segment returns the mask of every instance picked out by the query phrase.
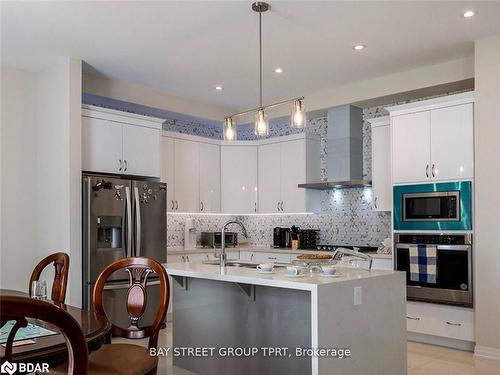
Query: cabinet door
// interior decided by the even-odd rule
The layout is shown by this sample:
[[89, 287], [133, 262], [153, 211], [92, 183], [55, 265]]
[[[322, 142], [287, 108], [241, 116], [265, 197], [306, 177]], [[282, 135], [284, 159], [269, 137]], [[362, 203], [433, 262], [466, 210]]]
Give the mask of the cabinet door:
[[281, 143], [275, 143], [273, 144], [263, 145], [258, 147], [258, 191], [259, 205], [258, 209], [260, 213], [271, 213], [280, 212], [281, 192]]
[[199, 212], [199, 143], [186, 140], [175, 139], [174, 144], [174, 157], [175, 161], [174, 174], [175, 206], [175, 211], [184, 212]]
[[430, 112], [425, 111], [392, 117], [392, 155], [393, 183], [401, 183], [422, 182], [430, 180]]
[[257, 146], [221, 146], [221, 181], [222, 203], [222, 213], [240, 214], [253, 213], [257, 212]]
[[160, 130], [146, 127], [127, 125], [123, 125], [123, 157], [125, 165], [124, 169], [126, 174], [153, 177], [160, 177]]
[[82, 167], [83, 171], [112, 173], [121, 173], [122, 161], [122, 124], [116, 122], [88, 117], [83, 116], [82, 119]]
[[175, 171], [174, 166], [174, 139], [167, 137], [162, 137], [161, 156], [161, 181], [167, 183], [167, 212], [174, 211], [175, 207], [175, 192], [174, 175]]
[[199, 166], [200, 175], [199, 179], [200, 187], [200, 212], [216, 213], [220, 212], [220, 146], [211, 144], [201, 143], [199, 145]]
[[304, 212], [308, 211], [306, 204], [306, 199], [307, 189], [298, 188], [298, 184], [306, 182], [306, 140], [296, 140], [281, 143], [281, 196], [283, 212], [292, 213]]
[[447, 180], [468, 179], [473, 178], [473, 103], [468, 104], [438, 109], [431, 111], [431, 175], [434, 180]]
[[372, 175], [373, 197], [373, 209], [377, 211], [391, 211], [392, 207], [391, 193], [390, 160], [390, 128], [388, 124], [387, 126], [378, 126], [372, 128]]

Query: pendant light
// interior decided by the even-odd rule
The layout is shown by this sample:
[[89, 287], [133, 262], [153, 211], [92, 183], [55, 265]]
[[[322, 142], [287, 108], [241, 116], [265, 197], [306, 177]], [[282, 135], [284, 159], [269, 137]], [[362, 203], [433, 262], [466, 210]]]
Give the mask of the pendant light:
[[258, 13], [259, 17], [259, 107], [230, 115], [225, 118], [224, 123], [224, 140], [236, 140], [236, 128], [233, 119], [235, 117], [254, 112], [255, 114], [254, 131], [256, 136], [265, 137], [269, 135], [269, 122], [267, 114], [265, 112], [266, 109], [282, 105], [289, 103], [293, 103], [291, 114], [291, 127], [296, 128], [306, 128], [306, 115], [303, 102], [304, 97], [299, 97], [282, 101], [267, 105], [263, 105], [263, 69], [262, 46], [262, 13], [268, 11], [270, 7], [268, 3], [262, 2], [256, 2], [252, 4], [252, 10]]
[[291, 121], [291, 127], [294, 128], [301, 129], [306, 127], [306, 114], [303, 103], [301, 99], [297, 99], [299, 100], [295, 100], [292, 108]]
[[224, 119], [224, 140], [231, 141], [233, 141], [237, 139], [237, 133], [235, 125], [233, 121], [232, 117], [228, 117]]

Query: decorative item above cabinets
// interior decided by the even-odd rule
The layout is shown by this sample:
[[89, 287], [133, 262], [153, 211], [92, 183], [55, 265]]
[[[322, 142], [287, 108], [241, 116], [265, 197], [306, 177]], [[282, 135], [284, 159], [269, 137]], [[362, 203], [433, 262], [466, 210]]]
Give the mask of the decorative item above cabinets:
[[160, 133], [162, 124], [165, 120], [88, 105], [82, 105], [82, 170], [86, 172], [109, 173], [124, 175], [132, 175], [150, 177], [160, 177]]
[[474, 92], [467, 92], [460, 94], [446, 96], [428, 100], [386, 108], [390, 113], [391, 120], [392, 146], [392, 184], [425, 182], [432, 181], [452, 181], [473, 179], [474, 172], [473, 157], [473, 114]]
[[390, 121], [389, 116], [385, 116], [367, 120], [371, 125], [372, 153], [372, 184], [373, 198], [372, 209], [376, 211], [391, 211], [392, 207], [391, 190], [392, 190], [391, 175], [391, 164]]

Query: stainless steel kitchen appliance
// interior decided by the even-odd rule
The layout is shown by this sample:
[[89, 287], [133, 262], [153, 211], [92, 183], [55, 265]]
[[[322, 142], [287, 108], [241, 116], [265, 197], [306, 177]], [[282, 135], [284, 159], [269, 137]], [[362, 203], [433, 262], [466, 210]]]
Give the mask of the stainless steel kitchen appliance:
[[[83, 175], [82, 180], [83, 205], [82, 209], [83, 275], [83, 307], [91, 310], [93, 289], [97, 278], [103, 269], [110, 264], [122, 258], [133, 256], [144, 256], [152, 258], [162, 263], [166, 263], [166, 247], [167, 235], [166, 210], [167, 184], [149, 180], [130, 180], [119, 176]], [[104, 308], [115, 324], [127, 327], [130, 323], [127, 313], [126, 305], [129, 277], [125, 270], [121, 270], [111, 275], [104, 289]], [[148, 304], [141, 322], [147, 324], [153, 322], [158, 305], [154, 303], [159, 300], [159, 283], [153, 274], [148, 284]]]
[[[407, 285], [407, 299], [411, 300], [472, 307], [473, 303], [472, 266], [472, 234], [468, 233], [460, 234], [405, 233], [396, 233], [394, 239], [395, 249], [394, 258], [396, 271], [406, 271]], [[435, 245], [437, 250], [436, 263], [436, 283], [415, 282], [410, 280], [410, 247], [419, 245]]]

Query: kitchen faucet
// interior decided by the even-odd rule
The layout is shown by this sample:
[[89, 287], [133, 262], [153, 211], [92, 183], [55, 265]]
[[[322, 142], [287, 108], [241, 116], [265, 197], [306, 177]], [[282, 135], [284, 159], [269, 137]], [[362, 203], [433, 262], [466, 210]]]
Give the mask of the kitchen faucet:
[[245, 227], [241, 222], [237, 221], [230, 220], [224, 224], [222, 228], [221, 239], [220, 265], [220, 268], [221, 274], [225, 274], [226, 264], [225, 238], [225, 232], [228, 226], [232, 224], [236, 224], [240, 226], [242, 230], [243, 236], [246, 238], [248, 238], [247, 232]]

